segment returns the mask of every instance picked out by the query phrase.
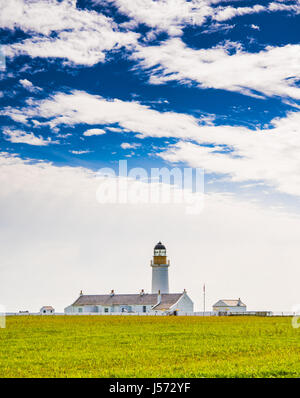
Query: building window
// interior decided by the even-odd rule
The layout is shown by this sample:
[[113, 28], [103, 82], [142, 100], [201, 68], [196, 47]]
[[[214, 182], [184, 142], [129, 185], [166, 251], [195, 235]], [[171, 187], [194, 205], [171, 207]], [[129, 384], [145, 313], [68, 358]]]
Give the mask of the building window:
[[104, 308], [104, 312], [107, 313], [109, 312], [109, 308]]
[[147, 309], [147, 307], [145, 306], [143, 306], [143, 312], [145, 313]]
[[78, 312], [81, 313], [82, 313], [82, 308], [78, 308]]

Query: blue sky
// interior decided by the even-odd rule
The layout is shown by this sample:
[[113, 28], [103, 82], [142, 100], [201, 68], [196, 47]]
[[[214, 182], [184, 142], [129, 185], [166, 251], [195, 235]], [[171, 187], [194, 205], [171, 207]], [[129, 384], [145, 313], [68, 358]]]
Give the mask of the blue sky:
[[[102, 98], [104, 102], [122, 100], [124, 107], [133, 102], [144, 106], [145, 118], [149, 110], [156, 110], [157, 124], [166, 112], [193, 116], [195, 125], [218, 127], [221, 132], [224, 125], [234, 127], [237, 134], [242, 127], [244, 133], [274, 131], [273, 120], [278, 117], [284, 123], [292, 115], [297, 116], [299, 103], [297, 60], [299, 62], [298, 33], [300, 6], [297, 1], [258, 2], [234, 1], [137, 1], [129, 5], [123, 0], [50, 1], [13, 2], [2, 3], [5, 11], [1, 22], [1, 37], [2, 51], [6, 56], [6, 69], [1, 74], [1, 147], [4, 152], [19, 154], [22, 158], [50, 161], [58, 165], [83, 166], [94, 170], [107, 165], [113, 166], [118, 159], [127, 158], [131, 166], [151, 167], [170, 164], [167, 154], [170, 150], [174, 152], [172, 164], [190, 165], [188, 149], [184, 154], [175, 147], [177, 143], [195, 142], [195, 149], [223, 146], [228, 154], [214, 165], [214, 152], [209, 154], [209, 167], [205, 167], [207, 154], [198, 152], [199, 162], [193, 160], [192, 165], [205, 168], [207, 178], [219, 176], [229, 190], [238, 189], [239, 183], [260, 181], [275, 195], [294, 194], [295, 187], [283, 187], [286, 183], [265, 169], [274, 167], [269, 163], [258, 165], [261, 160], [241, 149], [238, 141], [202, 138], [201, 128], [191, 136], [187, 133], [180, 137], [174, 124], [174, 133], [161, 131], [157, 133], [153, 124], [141, 139], [138, 122], [136, 129], [122, 127], [123, 119], [91, 118], [84, 114], [77, 120], [50, 124], [57, 113], [41, 114], [42, 101], [56, 102], [58, 94], [73, 97], [72, 109], [84, 106], [76, 102], [79, 93]], [[255, 163], [258, 169], [255, 173], [238, 175], [239, 162], [222, 170], [222, 162], [233, 155], [251, 158], [248, 167]], [[94, 128], [103, 129], [105, 134], [84, 137], [84, 131]], [[10, 13], [13, 7], [20, 9], [17, 20], [12, 21]], [[31, 114], [25, 120], [14, 118], [15, 112]], [[47, 19], [44, 14], [48, 5], [52, 18]], [[100, 101], [94, 108], [95, 115], [101, 108]], [[134, 147], [123, 149], [121, 143], [128, 143]], [[290, 54], [294, 54], [287, 68], [286, 61]], [[286, 161], [280, 149], [277, 156], [283, 156], [279, 161]], [[299, 169], [291, 167], [290, 173], [297, 173]], [[120, 112], [117, 104], [113, 112]], [[112, 32], [122, 36], [111, 37]], [[90, 36], [92, 43], [85, 42]], [[200, 141], [193, 140], [199, 135]], [[111, 131], [111, 127], [121, 131]]]
[[[0, 164], [4, 183], [9, 181], [10, 190], [4, 200], [13, 195], [8, 205], [13, 207], [16, 193], [23, 192], [17, 208], [11, 207], [10, 229], [24, 238], [23, 226], [33, 223], [32, 214], [43, 217], [44, 212], [42, 204], [39, 212], [31, 207], [38, 194], [41, 202], [55, 191], [51, 205], [65, 194], [64, 185], [54, 185], [59, 173], [69, 179], [70, 192], [78, 192], [86, 176], [102, 167], [116, 167], [119, 159], [127, 159], [129, 167], [201, 167], [205, 173], [205, 191], [212, 196], [203, 224], [209, 230], [211, 222], [218, 231], [218, 220], [212, 221], [207, 214], [218, 213], [213, 204], [218, 197], [232, 198], [231, 211], [227, 209], [227, 198], [221, 203], [232, 221], [239, 202], [252, 206], [259, 202], [263, 209], [256, 223], [269, 225], [269, 230], [285, 231], [280, 222], [271, 228], [264, 212], [272, 208], [299, 214], [300, 179], [300, 48], [299, 39], [300, 1], [137, 0], [133, 1], [123, 0], [0, 0], [0, 39], [2, 59], [6, 65], [0, 63]], [[168, 228], [160, 233], [149, 215], [151, 236], [140, 237], [143, 248], [159, 239], [168, 239]], [[189, 234], [184, 225], [192, 227], [190, 218], [188, 222], [182, 221], [182, 231], [172, 238], [175, 251], [184, 234]], [[22, 224], [14, 224], [16, 215], [28, 198], [29, 209]], [[267, 240], [271, 251], [286, 238], [268, 235]], [[232, 241], [236, 241], [237, 228], [227, 219]], [[239, 211], [246, 224], [251, 211]], [[162, 211], [156, 217], [164, 217], [165, 222], [173, 219]], [[70, 240], [72, 235], [66, 218], [65, 230]], [[46, 189], [45, 180], [54, 186], [50, 194]], [[250, 237], [257, 233], [257, 225], [252, 224]], [[36, 189], [25, 187], [25, 176]], [[57, 244], [50, 258], [57, 260]], [[32, 249], [30, 261], [35, 257], [36, 244]], [[134, 218], [139, 218], [139, 210], [134, 208]], [[46, 234], [39, 248], [50, 238]], [[215, 286], [215, 295], [219, 294], [221, 286]], [[88, 222], [82, 219], [79, 223], [84, 228]], [[132, 227], [132, 237], [140, 234]], [[295, 302], [295, 296], [289, 298], [289, 305]], [[55, 210], [62, 215], [62, 205]], [[107, 230], [113, 229], [107, 219]], [[279, 274], [276, 283], [281, 281], [283, 275]], [[297, 231], [296, 223], [289, 231]], [[12, 264], [9, 256], [4, 262]], [[298, 247], [293, 240], [295, 254]], [[91, 230], [98, 230], [94, 224]]]

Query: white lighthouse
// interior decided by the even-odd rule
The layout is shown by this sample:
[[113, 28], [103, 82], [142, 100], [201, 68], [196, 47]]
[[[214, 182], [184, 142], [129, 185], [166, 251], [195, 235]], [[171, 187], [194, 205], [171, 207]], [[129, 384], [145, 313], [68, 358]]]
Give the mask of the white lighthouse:
[[168, 270], [170, 263], [167, 259], [166, 250], [165, 246], [160, 241], [154, 248], [154, 256], [151, 262], [152, 272], [152, 293], [146, 293], [142, 288], [138, 294], [118, 294], [113, 290], [108, 294], [99, 294], [93, 295], [80, 293], [79, 297], [69, 306], [65, 308], [65, 314], [85, 314], [98, 315], [121, 314], [123, 315], [137, 313], [135, 314], [164, 315], [182, 315], [193, 314], [194, 309], [192, 300], [189, 297], [185, 289], [180, 293], [169, 293]]
[[153, 260], [151, 260], [152, 274], [152, 293], [156, 295], [159, 291], [162, 294], [169, 294], [169, 288], [168, 269], [171, 261], [167, 260], [166, 250], [165, 246], [160, 242], [159, 242], [154, 248], [154, 253]]

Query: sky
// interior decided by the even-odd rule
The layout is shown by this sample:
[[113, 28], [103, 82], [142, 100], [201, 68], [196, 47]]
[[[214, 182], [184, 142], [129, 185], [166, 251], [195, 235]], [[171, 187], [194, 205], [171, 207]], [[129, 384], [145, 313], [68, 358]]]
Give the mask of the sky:
[[[219, 299], [241, 298], [251, 310], [291, 311], [300, 305], [298, 282], [300, 276], [299, 215], [300, 177], [300, 48], [299, 40], [300, 1], [138, 0], [0, 0], [0, 229], [1, 239], [0, 262], [0, 303], [10, 311], [28, 310], [37, 312], [42, 305], [53, 305], [59, 312], [74, 301], [82, 288], [85, 294], [122, 293], [138, 293], [140, 289], [151, 290], [151, 272], [150, 263], [154, 245], [160, 240], [166, 245], [170, 262], [170, 290], [177, 293], [186, 290], [194, 302], [196, 310], [202, 310], [202, 287], [206, 284], [207, 310]], [[102, 179], [99, 170], [109, 167], [117, 172], [120, 159], [128, 161], [128, 169], [141, 168], [150, 174], [153, 168], [200, 168], [204, 173], [203, 205], [199, 214], [188, 214], [185, 203], [100, 203], [96, 196]], [[131, 181], [142, 191], [147, 191], [150, 181]], [[121, 178], [109, 178], [110, 185]]]

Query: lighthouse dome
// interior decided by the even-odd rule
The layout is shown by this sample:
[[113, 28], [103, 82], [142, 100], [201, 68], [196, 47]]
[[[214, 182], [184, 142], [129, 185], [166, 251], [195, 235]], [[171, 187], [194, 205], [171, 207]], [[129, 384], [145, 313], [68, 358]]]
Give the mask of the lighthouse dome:
[[166, 247], [160, 242], [162, 241], [159, 241], [154, 248], [154, 250], [166, 250]]

